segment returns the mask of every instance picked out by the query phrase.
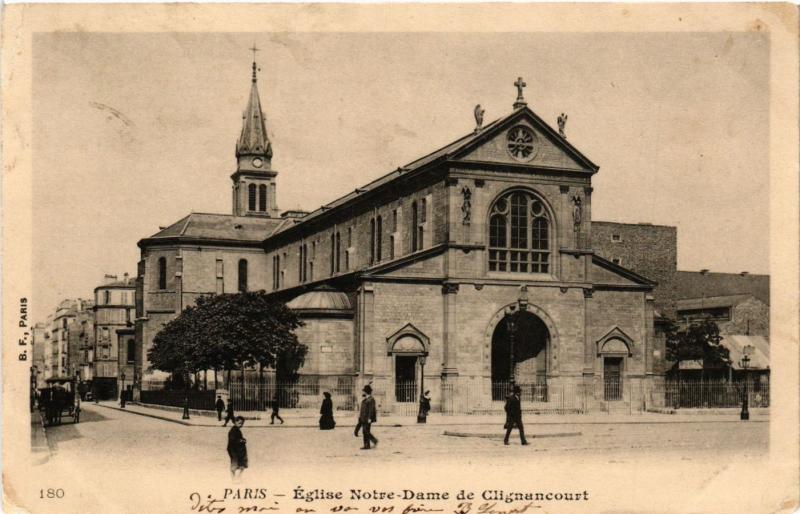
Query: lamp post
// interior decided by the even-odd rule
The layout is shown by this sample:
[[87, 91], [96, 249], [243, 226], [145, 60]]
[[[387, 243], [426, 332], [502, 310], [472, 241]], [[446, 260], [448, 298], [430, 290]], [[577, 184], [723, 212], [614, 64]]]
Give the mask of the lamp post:
[[741, 366], [744, 371], [744, 383], [742, 403], [742, 409], [740, 415], [740, 420], [749, 420], [749, 404], [748, 377], [748, 369], [750, 361], [749, 355], [752, 354], [753, 346], [747, 344], [743, 349], [743, 356], [740, 362]]
[[188, 373], [185, 373], [184, 376], [185, 377], [184, 384], [185, 393], [183, 414], [181, 419], [186, 420], [190, 419], [189, 408], [189, 377]]
[[124, 372], [124, 371], [123, 371], [120, 376], [121, 380], [120, 403], [120, 407], [125, 409], [125, 380], [126, 376]]
[[510, 372], [509, 379], [512, 392], [515, 385], [515, 341], [519, 312], [515, 305], [508, 308], [506, 316], [506, 322], [509, 335], [509, 346]]
[[425, 407], [425, 402], [426, 400], [424, 396], [425, 391], [424, 384], [424, 368], [426, 360], [427, 352], [418, 358], [420, 363], [420, 386], [419, 407], [417, 419], [417, 423], [426, 423], [427, 419], [427, 410]]
[[517, 304], [509, 307], [506, 314], [506, 321], [509, 334], [510, 374], [510, 384], [512, 392], [516, 384], [515, 369], [515, 343], [521, 312], [527, 310], [528, 301], [527, 286], [524, 284], [519, 287]]

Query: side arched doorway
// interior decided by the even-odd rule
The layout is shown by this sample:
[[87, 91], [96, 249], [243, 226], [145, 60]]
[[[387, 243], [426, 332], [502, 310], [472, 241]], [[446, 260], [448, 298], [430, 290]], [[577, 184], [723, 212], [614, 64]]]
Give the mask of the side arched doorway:
[[[519, 312], [514, 335], [514, 346], [513, 371], [516, 384], [521, 386], [525, 395], [532, 394], [531, 400], [546, 401], [546, 391], [548, 367], [548, 354], [550, 347], [550, 333], [545, 323], [536, 315], [527, 311]], [[512, 373], [511, 336], [507, 315], [496, 325], [492, 338], [491, 365], [492, 399], [496, 401], [503, 400], [509, 392]]]

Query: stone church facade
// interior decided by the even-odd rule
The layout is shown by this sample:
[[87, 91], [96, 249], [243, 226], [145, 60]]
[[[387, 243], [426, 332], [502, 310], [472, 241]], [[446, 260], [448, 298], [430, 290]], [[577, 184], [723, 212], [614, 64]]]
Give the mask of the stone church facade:
[[592, 248], [592, 178], [599, 168], [527, 106], [518, 82], [518, 98], [509, 114], [485, 126], [476, 111], [477, 128], [453, 143], [380, 177], [312, 212], [279, 212], [276, 203], [277, 171], [271, 168], [272, 151], [258, 94], [254, 65], [251, 92], [237, 146], [237, 167], [232, 176], [232, 215], [194, 213], [140, 241], [141, 257], [138, 270], [136, 335], [141, 369], [147, 369], [146, 353], [159, 329], [200, 295], [264, 289], [296, 311], [306, 322], [297, 335], [310, 351], [300, 374], [328, 387], [348, 376], [355, 396], [364, 383], [372, 383], [382, 410], [391, 412], [417, 400], [420, 391], [407, 392], [406, 385], [430, 390], [434, 409], [474, 412], [496, 408], [512, 377], [539, 402], [563, 401], [564, 391], [581, 391], [589, 409], [610, 401], [639, 401], [629, 393], [663, 379], [663, 343], [654, 335], [654, 282], [596, 254]]

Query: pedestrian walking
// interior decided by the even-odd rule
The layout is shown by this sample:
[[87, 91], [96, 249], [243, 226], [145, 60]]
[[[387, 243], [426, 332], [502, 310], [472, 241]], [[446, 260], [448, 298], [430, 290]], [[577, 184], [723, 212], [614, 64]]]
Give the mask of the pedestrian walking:
[[325, 398], [323, 399], [320, 411], [321, 416], [319, 422], [320, 430], [331, 430], [335, 428], [335, 421], [333, 415], [333, 406], [330, 392], [324, 392], [323, 394]]
[[279, 399], [277, 395], [276, 395], [273, 400], [271, 416], [271, 420], [270, 424], [274, 424], [276, 417], [280, 422], [282, 424], [284, 424], [284, 421], [279, 414]]
[[421, 413], [423, 417], [427, 418], [428, 414], [431, 410], [431, 406], [430, 391], [426, 390], [422, 396], [420, 400]]
[[[359, 414], [359, 419], [355, 428], [354, 432], [354, 436], [358, 438], [359, 434], [362, 424], [360, 420], [360, 416]], [[362, 392], [362, 401], [366, 396], [366, 394]]]
[[362, 428], [363, 442], [362, 450], [367, 450], [371, 449], [370, 443], [374, 444], [377, 448], [378, 440], [371, 434], [371, 424], [377, 421], [375, 400], [372, 396], [372, 389], [370, 385], [366, 385], [363, 389], [365, 396], [361, 403], [359, 417], [359, 422]]
[[235, 421], [234, 408], [232, 403], [229, 398], [229, 401], [227, 402], [226, 415], [223, 426], [227, 426], [228, 421], [231, 421], [235, 426]]
[[225, 409], [225, 403], [222, 399], [221, 396], [218, 395], [215, 405], [216, 410], [218, 414], [218, 421], [222, 421], [222, 413]]
[[230, 430], [228, 436], [228, 442], [227, 449], [230, 459], [230, 469], [232, 478], [237, 478], [237, 471], [239, 477], [248, 466], [248, 460], [246, 444], [246, 440], [243, 436], [241, 429], [245, 421], [243, 416], [238, 416], [233, 420], [234, 425]]
[[521, 389], [518, 385], [514, 385], [512, 394], [507, 397], [505, 406], [506, 418], [505, 427], [506, 431], [504, 441], [504, 445], [509, 445], [509, 437], [514, 427], [518, 428], [522, 445], [528, 445], [524, 433], [524, 428], [522, 420], [521, 403], [520, 397]]

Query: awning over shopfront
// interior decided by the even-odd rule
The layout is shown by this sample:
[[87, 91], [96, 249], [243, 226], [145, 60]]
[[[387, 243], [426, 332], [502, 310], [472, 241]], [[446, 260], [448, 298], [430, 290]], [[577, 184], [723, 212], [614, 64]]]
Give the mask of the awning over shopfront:
[[748, 369], [763, 370], [769, 369], [769, 342], [767, 338], [762, 336], [732, 335], [724, 335], [721, 344], [729, 349], [732, 366], [736, 371], [741, 369], [741, 360], [744, 355], [744, 347], [749, 345], [753, 347], [750, 357]]

